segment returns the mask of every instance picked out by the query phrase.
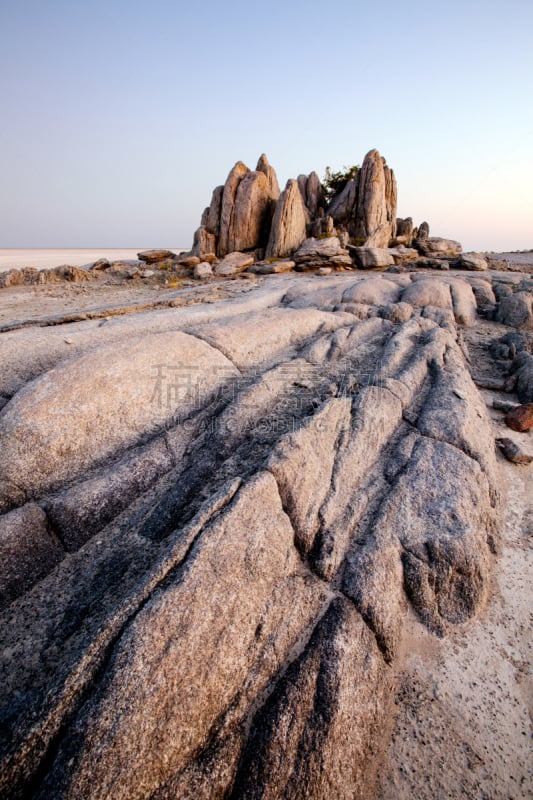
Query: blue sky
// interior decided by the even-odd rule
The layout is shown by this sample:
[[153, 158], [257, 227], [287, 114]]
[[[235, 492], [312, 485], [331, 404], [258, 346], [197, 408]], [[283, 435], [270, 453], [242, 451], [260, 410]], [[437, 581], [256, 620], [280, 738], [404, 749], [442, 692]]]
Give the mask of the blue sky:
[[0, 0], [0, 247], [188, 247], [212, 191], [239, 158], [253, 168], [260, 153], [266, 152], [282, 183], [300, 173], [360, 163], [368, 150], [376, 146], [395, 170], [399, 188], [399, 215], [428, 220], [433, 234], [459, 239], [467, 249], [533, 248], [533, 3], [529, 0], [471, 0], [382, 2], [379, 6], [344, 0], [329, 6], [314, 0], [185, 3], [166, 0], [88, 2]]

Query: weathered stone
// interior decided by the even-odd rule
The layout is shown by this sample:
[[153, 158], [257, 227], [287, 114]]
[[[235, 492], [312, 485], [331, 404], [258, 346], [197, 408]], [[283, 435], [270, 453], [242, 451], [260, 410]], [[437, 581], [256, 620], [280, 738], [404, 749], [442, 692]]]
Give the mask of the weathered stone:
[[520, 405], [506, 413], [505, 418], [506, 425], [513, 430], [520, 432], [524, 432], [533, 428], [533, 403], [528, 403]]
[[530, 293], [526, 292], [518, 292], [509, 296], [501, 297], [496, 314], [496, 321], [512, 327], [528, 330], [533, 330], [533, 299]]
[[200, 263], [194, 267], [194, 279], [203, 279], [208, 278], [213, 276], [213, 268], [211, 264], [206, 261]]
[[476, 300], [471, 287], [468, 283], [458, 280], [450, 280], [450, 288], [454, 313], [456, 322], [463, 325], [470, 326], [474, 325], [477, 319], [476, 312], [477, 308]]
[[385, 197], [387, 221], [390, 225], [391, 229], [391, 237], [395, 237], [397, 232], [396, 224], [397, 202], [397, 185], [395, 176], [393, 170], [389, 168], [384, 159], [385, 191]]
[[395, 303], [399, 300], [402, 290], [400, 286], [393, 282], [381, 277], [373, 277], [366, 280], [355, 283], [349, 288], [345, 290], [342, 296], [342, 302], [347, 303], [362, 303], [372, 305], [384, 306], [390, 303]]
[[227, 255], [219, 262], [214, 266], [214, 274], [218, 276], [229, 276], [237, 274], [244, 271], [246, 268], [254, 263], [254, 259], [253, 255], [237, 252], [232, 252]]
[[251, 271], [257, 274], [278, 274], [290, 271], [295, 267], [295, 261], [284, 259], [282, 260], [276, 260], [270, 263], [260, 263], [251, 268]]
[[216, 236], [208, 230], [207, 227], [202, 226], [195, 231], [192, 251], [192, 255], [200, 260], [205, 258], [206, 255], [213, 253], [216, 249]]
[[413, 240], [413, 221], [411, 217], [404, 218], [406, 219], [397, 218], [396, 223], [396, 240], [398, 241], [400, 237], [404, 238], [406, 239], [402, 243], [408, 246], [410, 246]]
[[306, 187], [306, 198], [305, 202], [310, 214], [312, 218], [316, 217], [320, 209], [324, 207], [324, 197], [323, 188], [319, 176], [315, 171], [312, 171], [307, 178]]
[[400, 323], [408, 321], [413, 316], [413, 308], [409, 303], [403, 302], [394, 303], [385, 305], [378, 312], [382, 318], [387, 319], [395, 323]]
[[453, 310], [453, 305], [449, 285], [440, 280], [432, 279], [425, 279], [423, 280], [418, 280], [405, 288], [401, 297], [402, 301], [416, 307], [432, 306], [434, 307]]
[[107, 258], [101, 258], [91, 264], [90, 269], [94, 271], [102, 270], [106, 270], [110, 268], [111, 264]]
[[414, 244], [422, 254], [430, 256], [433, 254], [454, 255], [461, 253], [462, 248], [460, 243], [456, 241], [437, 237], [430, 237], [422, 239], [419, 237]]
[[[3, 507], [21, 503], [35, 491], [54, 532], [71, 552], [2, 611], [0, 635], [1, 676], [0, 794], [7, 797], [177, 799], [243, 797], [363, 800], [373, 795], [373, 777], [390, 724], [391, 685], [410, 640], [402, 637], [408, 601], [426, 626], [440, 634], [478, 612], [487, 594], [500, 487], [491, 429], [484, 402], [470, 379], [453, 314], [469, 316], [473, 300], [460, 278], [437, 279], [415, 273], [390, 276], [288, 276], [262, 281], [251, 291], [226, 283], [231, 299], [211, 302], [219, 287], [204, 293], [208, 302], [71, 323], [66, 337], [61, 325], [34, 326], [3, 333], [0, 366]], [[412, 288], [447, 307], [423, 306], [407, 322], [400, 320], [413, 310], [399, 299]], [[527, 367], [528, 352], [515, 349], [513, 380]]]
[[144, 262], [150, 264], [162, 261], [166, 259], [173, 259], [176, 254], [170, 250], [162, 249], [154, 249], [141, 252], [137, 254], [139, 260]]
[[220, 220], [220, 226], [217, 247], [217, 257], [223, 257], [232, 251], [231, 242], [234, 224], [235, 202], [239, 184], [243, 177], [249, 173], [250, 171], [243, 162], [239, 161], [235, 165], [230, 172], [224, 186], [221, 203]]
[[394, 264], [394, 259], [387, 249], [380, 248], [358, 247], [350, 247], [350, 251], [354, 256], [359, 266], [364, 269], [389, 266]]
[[62, 560], [65, 555], [57, 540], [51, 533], [45, 513], [37, 505], [29, 503], [0, 517], [0, 558], [2, 565], [0, 577], [0, 610], [30, 588]]
[[0, 288], [8, 288], [6, 287], [21, 285], [24, 281], [24, 275], [22, 271], [17, 269], [14, 269], [3, 272], [0, 272]]
[[294, 254], [294, 262], [299, 263], [309, 260], [326, 260], [341, 256], [348, 256], [347, 251], [342, 248], [338, 237], [329, 237], [322, 239], [309, 238], [305, 240], [296, 251]]
[[358, 178], [358, 185], [356, 211], [354, 230], [354, 236], [365, 241], [382, 225], [390, 222], [391, 230], [389, 237], [395, 233], [396, 217], [396, 187], [393, 172], [387, 168], [384, 160], [377, 150], [371, 150], [365, 157]]
[[205, 224], [207, 231], [215, 236], [215, 238], [219, 236], [220, 230], [221, 211], [222, 205], [222, 199], [224, 190], [224, 186], [219, 186], [214, 189]]
[[268, 194], [272, 201], [277, 201], [280, 194], [280, 189], [276, 173], [273, 167], [269, 163], [266, 155], [262, 154], [259, 159], [255, 170], [262, 172], [266, 175], [268, 182]]
[[[203, 397], [206, 402], [225, 377], [239, 372], [220, 352], [194, 337], [180, 332], [147, 335], [136, 341], [102, 347], [58, 366], [25, 387], [0, 413], [0, 434], [4, 440], [0, 479], [13, 482], [22, 487], [28, 497], [33, 497], [79, 475], [121, 448], [125, 448], [137, 442], [140, 436], [154, 433], [168, 420], [181, 412], [186, 416]], [[179, 368], [190, 377], [177, 390], [171, 391], [176, 379], [171, 353], [179, 353]], [[60, 415], [50, 413], [50, 408], [61, 409]]]
[[378, 226], [367, 238], [364, 243], [364, 247], [369, 248], [388, 248], [389, 243], [392, 235], [392, 227], [390, 222], [385, 222]]
[[200, 263], [200, 257], [196, 255], [191, 251], [191, 252], [181, 254], [175, 258], [175, 262], [178, 266], [193, 267]]
[[[299, 631], [313, 620], [325, 598], [318, 581], [306, 571], [293, 544], [293, 530], [283, 511], [274, 477], [262, 472], [238, 493], [231, 505], [203, 531], [179, 580], [160, 588], [127, 626], [107, 668], [107, 679], [92, 696], [66, 746], [60, 750], [48, 782], [58, 797], [89, 796], [112, 796], [117, 799], [150, 796], [188, 764], [208, 741], [214, 724], [229, 708], [251, 672], [257, 673], [255, 692], [274, 674], [277, 653], [287, 656], [297, 640]], [[74, 744], [75, 764], [68, 764]], [[367, 647], [361, 651], [365, 663]]]
[[336, 224], [353, 224], [355, 213], [358, 181], [352, 178], [346, 185], [342, 191], [333, 197], [328, 206], [327, 212], [333, 219]]
[[499, 438], [495, 440], [497, 445], [507, 460], [514, 464], [521, 465], [529, 465], [533, 460], [533, 456], [526, 453], [512, 440], [508, 438]]
[[512, 385], [511, 389], [515, 390], [521, 403], [528, 403], [533, 402], [533, 356], [526, 352], [519, 352], [515, 357], [512, 364], [512, 375], [511, 377]]
[[265, 257], [270, 258], [284, 257], [292, 255], [306, 238], [306, 219], [305, 208], [300, 190], [297, 181], [289, 180], [284, 190], [277, 201]]
[[470, 283], [476, 299], [477, 306], [479, 311], [483, 312], [489, 309], [493, 309], [496, 303], [496, 299], [491, 285], [488, 281], [481, 279], [470, 279]]
[[420, 224], [417, 230], [417, 234], [416, 238], [420, 241], [427, 240], [429, 236], [429, 224], [425, 221]]
[[239, 183], [235, 196], [233, 215], [233, 222], [228, 237], [228, 250], [231, 252], [248, 250], [265, 246], [268, 238], [274, 207], [275, 198], [271, 195], [271, 189], [267, 175], [262, 171], [255, 171], [246, 173]]
[[488, 269], [488, 263], [485, 257], [478, 253], [462, 253], [460, 259], [460, 264], [467, 269], [479, 271], [484, 271]]
[[[345, 600], [335, 599], [314, 631], [311, 640], [280, 681], [268, 705], [258, 710], [253, 720], [251, 734], [236, 780], [234, 796], [240, 798], [256, 796], [266, 798], [348, 798], [364, 800], [368, 795], [364, 787], [372, 783], [371, 754], [376, 744], [378, 706], [388, 706], [386, 692], [390, 681], [371, 635], [359, 616]], [[374, 696], [370, 687], [376, 687]]]

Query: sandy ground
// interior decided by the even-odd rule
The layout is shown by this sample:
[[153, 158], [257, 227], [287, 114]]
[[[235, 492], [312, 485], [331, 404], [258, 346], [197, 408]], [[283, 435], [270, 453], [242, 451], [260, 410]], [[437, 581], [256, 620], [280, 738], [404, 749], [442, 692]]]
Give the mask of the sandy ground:
[[[117, 249], [102, 248], [90, 249], [0, 249], [0, 272], [15, 268], [29, 267], [38, 268], [49, 268], [66, 264], [72, 266], [84, 266], [92, 263], [101, 258], [106, 258], [111, 261], [137, 259], [137, 253], [150, 248], [140, 247], [141, 248]], [[168, 248], [178, 253], [185, 248]]]
[[[485, 611], [477, 619], [455, 629], [443, 641], [433, 637], [412, 617], [409, 622], [410, 635], [406, 641], [405, 661], [399, 675], [396, 702], [398, 711], [381, 773], [381, 786], [376, 796], [378, 800], [526, 800], [533, 797], [531, 730], [533, 683], [531, 672], [532, 638], [531, 573], [533, 564], [533, 463], [527, 467], [511, 465], [500, 457], [506, 498], [500, 555], [497, 560], [492, 589]], [[493, 397], [510, 397], [484, 391], [497, 436], [511, 437], [533, 455], [533, 434], [513, 433], [503, 423], [503, 414], [491, 408]]]

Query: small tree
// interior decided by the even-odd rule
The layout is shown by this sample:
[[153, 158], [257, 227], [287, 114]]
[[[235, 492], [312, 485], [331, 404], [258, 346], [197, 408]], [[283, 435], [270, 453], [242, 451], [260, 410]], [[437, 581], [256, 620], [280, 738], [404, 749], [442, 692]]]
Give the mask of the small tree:
[[344, 189], [348, 181], [355, 179], [360, 169], [360, 165], [353, 165], [355, 166], [348, 167], [344, 166], [342, 171], [333, 172], [329, 166], [326, 167], [325, 174], [322, 184], [326, 198], [329, 200]]

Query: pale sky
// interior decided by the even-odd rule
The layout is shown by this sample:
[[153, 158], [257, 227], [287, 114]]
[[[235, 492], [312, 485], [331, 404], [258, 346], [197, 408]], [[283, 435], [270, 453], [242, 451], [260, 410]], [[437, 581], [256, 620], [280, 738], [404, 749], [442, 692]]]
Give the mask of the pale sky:
[[233, 164], [241, 158], [251, 169], [265, 151], [282, 184], [299, 173], [360, 163], [367, 151], [376, 146], [398, 176], [399, 215], [430, 222], [431, 234], [460, 239], [465, 249], [501, 250], [533, 248], [533, 2], [526, 0], [383, 1], [380, 5], [342, 0], [328, 6], [315, 0], [186, 2], [178, 0], [96, 0], [80, 3], [64, 0], [0, 0], [0, 247], [188, 247], [213, 188], [224, 181]]

